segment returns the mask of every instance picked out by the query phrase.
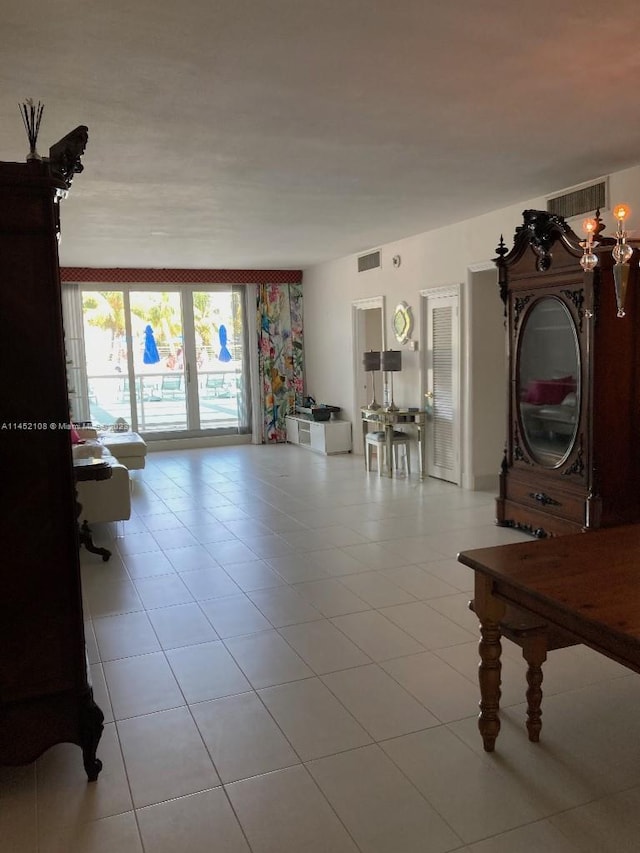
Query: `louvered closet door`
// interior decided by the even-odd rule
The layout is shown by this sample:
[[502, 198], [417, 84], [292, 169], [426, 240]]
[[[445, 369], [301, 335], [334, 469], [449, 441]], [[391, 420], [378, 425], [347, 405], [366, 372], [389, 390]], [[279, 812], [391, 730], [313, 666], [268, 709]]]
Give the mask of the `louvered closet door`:
[[428, 442], [428, 475], [460, 484], [460, 425], [459, 380], [459, 295], [444, 296], [428, 297], [427, 302], [429, 349], [427, 372], [428, 382], [427, 395], [432, 413]]

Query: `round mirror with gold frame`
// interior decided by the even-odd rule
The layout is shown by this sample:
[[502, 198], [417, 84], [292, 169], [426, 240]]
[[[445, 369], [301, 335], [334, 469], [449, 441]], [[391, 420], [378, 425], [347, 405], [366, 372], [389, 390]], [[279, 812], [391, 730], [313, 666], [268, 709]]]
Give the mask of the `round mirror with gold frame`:
[[400, 302], [396, 307], [393, 315], [392, 324], [396, 340], [400, 343], [405, 343], [410, 339], [413, 328], [413, 318], [411, 308], [404, 302]]

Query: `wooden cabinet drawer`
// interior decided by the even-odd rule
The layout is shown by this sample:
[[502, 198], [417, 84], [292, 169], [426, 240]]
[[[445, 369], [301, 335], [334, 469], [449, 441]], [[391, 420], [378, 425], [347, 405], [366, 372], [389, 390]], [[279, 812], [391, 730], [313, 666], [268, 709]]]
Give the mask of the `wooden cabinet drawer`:
[[509, 501], [575, 522], [581, 525], [585, 525], [585, 516], [586, 496], [583, 491], [569, 488], [563, 489], [555, 484], [549, 484], [531, 479], [527, 482], [521, 481], [511, 475], [507, 479], [506, 497]]

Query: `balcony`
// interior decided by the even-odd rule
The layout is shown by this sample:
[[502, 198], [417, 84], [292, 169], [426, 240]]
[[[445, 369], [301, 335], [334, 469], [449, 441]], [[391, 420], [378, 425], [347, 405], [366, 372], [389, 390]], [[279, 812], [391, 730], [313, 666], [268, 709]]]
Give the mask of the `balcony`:
[[[145, 371], [136, 377], [133, 390], [137, 415], [137, 430], [142, 433], [162, 433], [188, 430], [186, 385], [184, 372], [163, 370], [157, 372]], [[235, 372], [200, 370], [197, 375], [197, 405], [200, 415], [200, 430], [217, 429], [236, 430], [239, 424], [238, 405], [243, 377]], [[88, 373], [90, 416], [94, 426], [105, 427], [112, 425], [120, 417], [130, 424], [134, 423], [132, 412], [132, 390], [128, 376], [111, 373]]]

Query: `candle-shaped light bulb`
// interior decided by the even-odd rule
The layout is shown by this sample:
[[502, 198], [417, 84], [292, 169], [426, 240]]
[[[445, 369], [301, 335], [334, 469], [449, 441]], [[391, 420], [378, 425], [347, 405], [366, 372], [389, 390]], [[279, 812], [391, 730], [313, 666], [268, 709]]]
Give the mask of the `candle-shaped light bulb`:
[[627, 205], [623, 204], [618, 204], [613, 209], [613, 215], [618, 221], [621, 226], [624, 221], [629, 215], [630, 209]]
[[582, 230], [588, 237], [594, 234], [597, 226], [595, 218], [586, 218], [582, 223]]

